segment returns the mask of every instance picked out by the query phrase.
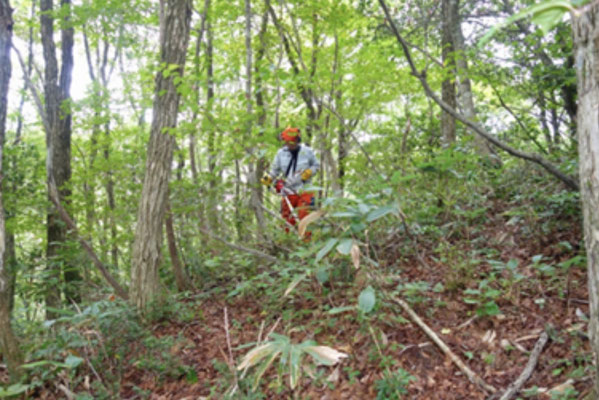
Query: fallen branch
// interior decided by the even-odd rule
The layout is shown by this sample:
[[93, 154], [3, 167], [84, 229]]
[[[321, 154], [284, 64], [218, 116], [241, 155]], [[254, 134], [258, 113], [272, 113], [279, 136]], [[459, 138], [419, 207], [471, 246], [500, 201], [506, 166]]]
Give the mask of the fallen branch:
[[[529, 378], [534, 370], [538, 361], [539, 356], [548, 340], [548, 336], [547, 332], [543, 332], [536, 343], [532, 351], [526, 366], [520, 375], [505, 391], [499, 399], [500, 400], [510, 400], [513, 396], [519, 392], [524, 384]], [[494, 398], [497, 396], [492, 396], [489, 400]]]
[[391, 299], [402, 307], [404, 310], [410, 317], [432, 340], [441, 350], [446, 355], [453, 361], [456, 365], [468, 378], [471, 382], [477, 385], [486, 391], [492, 393], [496, 393], [497, 389], [487, 383], [473, 371], [454, 353], [449, 348], [438, 336], [412, 309], [405, 301], [397, 297], [392, 297]]

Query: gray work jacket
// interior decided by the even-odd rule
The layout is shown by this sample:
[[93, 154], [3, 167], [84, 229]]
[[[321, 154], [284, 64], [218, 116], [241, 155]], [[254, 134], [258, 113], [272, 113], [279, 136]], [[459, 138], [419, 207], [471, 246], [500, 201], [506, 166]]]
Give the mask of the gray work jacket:
[[[290, 189], [297, 192], [305, 185], [300, 176], [302, 172], [308, 169], [312, 169], [312, 176], [314, 176], [318, 170], [320, 165], [311, 148], [300, 143], [295, 172], [295, 173], [291, 170], [288, 176], [283, 177], [286, 181], [286, 186]], [[285, 145], [283, 148], [279, 149], [273, 161], [270, 175], [275, 179], [286, 172], [292, 157], [290, 150]], [[311, 179], [305, 182], [305, 183], [309, 183]]]

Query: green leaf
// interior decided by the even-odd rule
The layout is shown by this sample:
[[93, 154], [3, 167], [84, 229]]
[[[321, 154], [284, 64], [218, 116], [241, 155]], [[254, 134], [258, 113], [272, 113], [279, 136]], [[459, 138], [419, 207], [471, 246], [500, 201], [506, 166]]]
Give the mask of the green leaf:
[[54, 361], [45, 360], [41, 360], [41, 361], [34, 362], [22, 365], [21, 364], [21, 368], [26, 369], [33, 369], [38, 367], [51, 365], [54, 366], [62, 368], [66, 368], [68, 367], [66, 364]]
[[371, 286], [369, 286], [361, 292], [358, 299], [358, 306], [361, 311], [365, 313], [369, 313], [374, 307], [376, 302], [376, 298], [374, 290]]
[[395, 205], [386, 205], [374, 210], [369, 213], [366, 219], [367, 222], [371, 222], [376, 220], [388, 214], [393, 212], [395, 209]]
[[[494, 35], [502, 28], [519, 20], [532, 16], [535, 23], [540, 22], [542, 23], [541, 28], [546, 33], [545, 27], [546, 29], [548, 23], [555, 22], [555, 21], [559, 12], [561, 15], [556, 23], [560, 20], [566, 12], [578, 13], [569, 0], [551, 0], [549, 1], [544, 1], [538, 4], [533, 5], [524, 9], [490, 29], [478, 42], [478, 47], [481, 47], [487, 44]], [[550, 13], [546, 15], [542, 14]]]
[[538, 13], [533, 16], [532, 21], [534, 23], [540, 27], [544, 34], [546, 34], [556, 25], [562, 20], [567, 11], [566, 9], [562, 8], [553, 8], [542, 12]]
[[315, 276], [319, 283], [323, 284], [329, 281], [329, 272], [328, 268], [320, 267], [322, 268], [318, 268], [315, 272]]
[[332, 238], [327, 241], [327, 242], [321, 249], [317, 254], [316, 257], [315, 261], [318, 262], [325, 256], [329, 253], [338, 241], [338, 239], [336, 238]]
[[294, 389], [297, 385], [300, 376], [301, 370], [301, 364], [302, 352], [300, 347], [296, 345], [292, 345], [290, 350], [289, 359], [289, 380], [291, 389]]
[[25, 392], [29, 389], [29, 385], [25, 385], [20, 383], [18, 383], [7, 387], [7, 388], [0, 387], [0, 398], [11, 397]]
[[349, 311], [355, 310], [355, 306], [344, 306], [340, 307], [335, 307], [331, 309], [326, 314], [333, 315]]
[[78, 357], [71, 355], [69, 355], [65, 360], [64, 362], [68, 369], [73, 369], [80, 365], [84, 360], [83, 358]]
[[349, 255], [352, 247], [353, 241], [353, 239], [343, 239], [337, 246], [336, 248], [339, 253], [343, 255]]
[[500, 314], [501, 312], [498, 306], [495, 302], [491, 300], [485, 303], [480, 307], [476, 309], [476, 314], [480, 316], [492, 316]]

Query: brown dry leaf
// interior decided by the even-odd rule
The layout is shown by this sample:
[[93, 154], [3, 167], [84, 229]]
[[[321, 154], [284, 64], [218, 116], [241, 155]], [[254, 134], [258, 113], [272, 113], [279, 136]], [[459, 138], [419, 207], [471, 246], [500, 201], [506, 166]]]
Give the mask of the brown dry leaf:
[[311, 355], [320, 363], [326, 365], [333, 365], [337, 363], [342, 359], [348, 357], [348, 355], [344, 353], [327, 346], [308, 346], [303, 349]]
[[327, 212], [322, 209], [321, 209], [311, 213], [301, 220], [298, 226], [298, 233], [300, 238], [303, 238], [305, 234], [307, 228], [309, 224], [317, 220], [323, 216], [323, 215]]
[[360, 264], [360, 250], [357, 244], [353, 243], [350, 253], [355, 268], [359, 270]]
[[326, 381], [334, 384], [337, 383], [340, 377], [339, 367], [336, 367], [333, 372], [327, 377]]

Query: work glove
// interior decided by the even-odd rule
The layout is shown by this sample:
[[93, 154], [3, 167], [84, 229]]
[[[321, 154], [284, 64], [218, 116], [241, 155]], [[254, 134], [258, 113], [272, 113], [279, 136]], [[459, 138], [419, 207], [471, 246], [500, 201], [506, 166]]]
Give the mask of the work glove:
[[301, 179], [304, 181], [306, 181], [310, 179], [312, 175], [312, 171], [311, 169], [307, 169], [303, 171], [301, 175]]
[[261, 179], [260, 181], [263, 185], [268, 186], [272, 184], [272, 177], [267, 173], [265, 173]]

